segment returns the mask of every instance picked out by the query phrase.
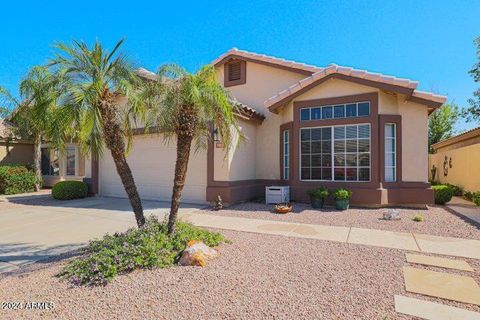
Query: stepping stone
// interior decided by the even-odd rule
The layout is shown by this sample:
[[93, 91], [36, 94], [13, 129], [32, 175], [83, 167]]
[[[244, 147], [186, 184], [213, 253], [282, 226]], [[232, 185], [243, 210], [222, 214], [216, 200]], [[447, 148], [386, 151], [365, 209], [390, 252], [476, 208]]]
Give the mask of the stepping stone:
[[394, 296], [395, 303], [395, 310], [396, 312], [429, 320], [480, 320], [480, 313], [455, 307], [408, 297], [397, 295]]
[[451, 274], [420, 269], [409, 267], [403, 267], [406, 291], [456, 301], [473, 304], [480, 305], [480, 288], [473, 278]]
[[473, 272], [474, 270], [468, 263], [462, 260], [446, 259], [448, 258], [437, 257], [422, 255], [406, 253], [406, 258], [407, 262], [425, 265], [454, 269]]
[[476, 259], [480, 259], [480, 240], [456, 238], [450, 237], [442, 237], [430, 235], [422, 234], [414, 234], [416, 240], [421, 251], [431, 253], [454, 256]]
[[348, 239], [348, 243], [360, 244], [367, 245], [406, 250], [415, 251], [420, 251], [416, 243], [414, 238], [411, 233], [406, 233], [372, 229], [356, 228], [352, 227]]

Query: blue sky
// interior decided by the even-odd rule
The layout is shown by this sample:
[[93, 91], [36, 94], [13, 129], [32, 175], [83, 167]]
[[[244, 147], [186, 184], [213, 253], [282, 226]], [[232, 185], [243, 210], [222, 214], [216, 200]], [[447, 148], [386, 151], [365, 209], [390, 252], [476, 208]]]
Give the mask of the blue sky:
[[[84, 1], [66, 3], [59, 1], [11, 1], [3, 3], [0, 15], [0, 36], [2, 48], [0, 52], [0, 84], [15, 92], [20, 80], [31, 66], [45, 62], [53, 51], [52, 42], [76, 39], [91, 42], [98, 38], [109, 47], [122, 37], [126, 38], [124, 49], [137, 65], [154, 70], [164, 62], [177, 62], [192, 72], [202, 65], [210, 62], [229, 48], [234, 47], [322, 66], [333, 63], [404, 77], [420, 81], [419, 89], [444, 94], [461, 106], [465, 106], [477, 86], [468, 73], [475, 61], [474, 38], [480, 36], [480, 1], [338, 1], [231, 1], [202, 1], [156, 2], [138, 1], [123, 3], [119, 1]], [[460, 122], [458, 130], [470, 129], [477, 124]]]

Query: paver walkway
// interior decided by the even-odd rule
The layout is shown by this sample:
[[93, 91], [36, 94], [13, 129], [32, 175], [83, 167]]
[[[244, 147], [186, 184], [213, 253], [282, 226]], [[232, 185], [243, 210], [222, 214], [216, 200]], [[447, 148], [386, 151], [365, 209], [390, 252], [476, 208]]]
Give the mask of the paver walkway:
[[285, 236], [325, 240], [374, 246], [432, 253], [476, 259], [480, 259], [480, 240], [434, 236], [423, 234], [398, 232], [350, 227], [346, 227], [306, 224], [235, 217], [216, 216], [208, 214], [190, 213], [181, 214], [181, 218], [198, 226], [257, 233], [281, 235]]
[[460, 197], [453, 197], [451, 201], [447, 204], [447, 207], [459, 214], [479, 224], [480, 226], [480, 207], [477, 207], [475, 204]]
[[429, 320], [480, 320], [480, 313], [475, 312], [455, 307], [432, 302], [398, 295], [394, 296], [395, 304], [395, 309], [397, 312]]

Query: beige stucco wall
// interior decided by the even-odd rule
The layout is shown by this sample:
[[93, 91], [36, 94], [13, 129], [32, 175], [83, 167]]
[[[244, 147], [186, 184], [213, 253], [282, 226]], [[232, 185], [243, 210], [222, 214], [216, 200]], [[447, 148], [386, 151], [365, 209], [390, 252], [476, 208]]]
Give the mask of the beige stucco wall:
[[[434, 164], [437, 168], [437, 172], [436, 179], [443, 183], [450, 183], [461, 187], [465, 190], [475, 192], [480, 191], [480, 143], [454, 149], [440, 150], [437, 153], [429, 155], [429, 172]], [[444, 176], [444, 165], [445, 155], [448, 163], [452, 158], [452, 168], [448, 167], [448, 175]]]
[[225, 157], [226, 150], [214, 143], [214, 180], [219, 181], [229, 181], [248, 180], [256, 178], [256, 138], [257, 124], [238, 118], [238, 128], [245, 139], [240, 139], [240, 134], [232, 128], [232, 132], [233, 136], [232, 141], [232, 146], [227, 157]]
[[400, 107], [402, 118], [402, 177], [403, 181], [407, 181], [428, 182], [428, 111], [426, 106], [411, 102], [401, 102]]
[[[223, 154], [219, 152], [215, 152], [215, 172], [214, 176], [215, 180], [223, 181], [230, 180], [245, 180], [254, 178], [261, 179], [280, 179], [280, 170], [278, 157], [280, 152], [279, 139], [279, 128], [283, 121], [282, 116], [271, 113], [264, 105], [264, 101], [279, 92], [307, 76], [300, 74], [247, 61], [246, 70], [247, 79], [245, 84], [227, 88], [239, 101], [253, 108], [267, 117], [261, 125], [256, 125], [255, 135], [256, 139], [251, 139], [243, 144], [254, 144], [256, 147], [248, 146], [240, 146], [239, 152], [236, 156], [244, 161], [248, 158], [250, 159], [248, 165], [252, 165], [252, 169], [244, 168], [230, 167], [234, 172], [229, 173], [228, 164], [222, 163]], [[217, 70], [219, 83], [223, 84], [224, 75], [223, 74], [224, 69], [222, 65]], [[228, 159], [227, 163], [239, 163], [242, 167], [241, 162], [232, 159]], [[253, 134], [253, 130], [249, 127], [247, 134]]]
[[11, 143], [0, 142], [0, 165], [15, 164], [33, 164], [33, 144], [24, 144], [9, 142]]
[[245, 139], [241, 141], [238, 132], [235, 132], [234, 140], [234, 144], [239, 143], [236, 148], [232, 148], [230, 151], [229, 160], [229, 181], [256, 179], [256, 137], [257, 124], [242, 120], [238, 123], [240, 131]]

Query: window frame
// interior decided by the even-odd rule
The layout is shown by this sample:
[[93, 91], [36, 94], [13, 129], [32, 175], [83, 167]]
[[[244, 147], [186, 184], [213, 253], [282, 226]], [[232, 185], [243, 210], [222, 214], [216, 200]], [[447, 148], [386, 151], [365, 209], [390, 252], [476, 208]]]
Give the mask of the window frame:
[[[365, 118], [369, 118], [372, 113], [372, 108], [371, 101], [366, 100], [364, 101], [359, 101], [343, 103], [331, 104], [322, 104], [311, 106], [307, 106], [299, 108], [299, 118], [300, 122], [313, 121], [337, 120], [342, 119]], [[368, 104], [368, 115], [359, 115], [359, 104]], [[347, 116], [347, 105], [355, 105], [355, 116]], [[319, 108], [321, 117], [317, 119], [312, 119], [312, 109], [316, 109]], [[343, 112], [343, 116], [335, 117], [335, 109], [338, 109], [338, 107], [342, 107]], [[308, 110], [308, 119], [302, 119], [302, 111], [306, 111], [304, 110]], [[328, 109], [330, 112], [330, 117], [324, 117]]]
[[[364, 123], [344, 124], [317, 126], [300, 127], [298, 133], [298, 177], [300, 182], [317, 182], [340, 183], [368, 183], [372, 182], [372, 172], [373, 168], [372, 161], [372, 125], [369, 121]], [[301, 161], [302, 155], [301, 144], [302, 146], [302, 130], [318, 129], [319, 128], [331, 128], [331, 145], [330, 149], [331, 163], [331, 180], [317, 179], [302, 179], [302, 165]], [[334, 136], [335, 127], [348, 127], [351, 126], [357, 126], [357, 139], [356, 137], [357, 145], [357, 164], [355, 167], [357, 170], [357, 180], [347, 180], [345, 175], [345, 180], [335, 180], [335, 162], [334, 141], [336, 140]], [[369, 152], [358, 152], [358, 126], [368, 125], [369, 129], [369, 135], [368, 139], [369, 143]], [[359, 166], [358, 159], [358, 154], [369, 154], [369, 180], [358, 180], [358, 170], [361, 168], [367, 168], [367, 166]], [[343, 139], [344, 141], [348, 140], [345, 135]], [[345, 148], [344, 155], [346, 156], [347, 153]], [[347, 169], [346, 164], [343, 168]], [[359, 138], [363, 140], [367, 138]], [[310, 169], [311, 171], [311, 164]]]
[[[384, 164], [383, 168], [384, 172], [384, 181], [389, 183], [396, 182], [397, 180], [397, 159], [396, 161], [397, 155], [397, 127], [396, 123], [394, 123], [388, 122], [384, 124]], [[386, 129], [388, 125], [393, 127], [393, 136], [388, 138], [386, 134], [387, 130]], [[391, 154], [393, 159], [394, 163], [393, 165], [387, 165], [386, 161], [387, 157], [387, 154]], [[393, 180], [387, 180], [387, 169], [393, 169]], [[393, 151], [387, 151], [387, 141], [390, 140], [393, 142]]]
[[[287, 129], [283, 131], [282, 136], [283, 151], [282, 156], [283, 161], [282, 164], [282, 179], [285, 180], [289, 180], [290, 178], [290, 159], [291, 155], [290, 151], [291, 137], [290, 131], [291, 130]], [[287, 137], [288, 139], [285, 138]]]
[[[67, 146], [65, 150], [65, 155], [64, 164], [65, 164], [64, 168], [65, 168], [64, 172], [65, 176], [73, 177], [78, 175], [78, 164], [79, 166], [78, 157], [78, 147], [74, 146]], [[74, 175], [68, 174], [68, 152], [69, 150], [73, 150], [74, 154]]]

